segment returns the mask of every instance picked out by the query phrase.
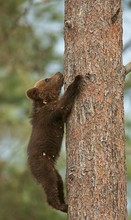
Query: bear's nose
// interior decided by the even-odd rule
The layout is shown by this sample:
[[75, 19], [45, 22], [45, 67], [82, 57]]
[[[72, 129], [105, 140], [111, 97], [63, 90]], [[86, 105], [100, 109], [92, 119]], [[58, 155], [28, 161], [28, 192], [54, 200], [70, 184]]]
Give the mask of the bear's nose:
[[63, 74], [59, 72], [58, 72], [54, 75], [59, 77], [62, 78], [63, 78]]

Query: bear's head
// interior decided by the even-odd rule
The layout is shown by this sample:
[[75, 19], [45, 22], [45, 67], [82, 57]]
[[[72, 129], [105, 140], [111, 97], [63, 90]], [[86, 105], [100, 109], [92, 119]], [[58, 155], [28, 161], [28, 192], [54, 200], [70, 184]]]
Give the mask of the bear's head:
[[39, 81], [35, 83], [34, 87], [28, 90], [27, 91], [27, 95], [31, 100], [36, 101], [41, 101], [46, 104], [52, 101], [53, 101], [57, 100], [60, 94], [61, 88], [63, 84], [63, 75], [59, 72], [58, 72], [52, 76], [52, 77], [40, 80]]

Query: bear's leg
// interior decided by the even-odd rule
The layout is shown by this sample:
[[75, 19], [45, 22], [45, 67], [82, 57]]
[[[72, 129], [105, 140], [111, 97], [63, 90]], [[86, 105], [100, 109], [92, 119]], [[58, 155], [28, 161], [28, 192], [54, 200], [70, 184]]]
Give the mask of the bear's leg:
[[[64, 197], [63, 186], [62, 180], [60, 176], [56, 170], [55, 169], [53, 165], [53, 164], [49, 163], [44, 167], [43, 176], [44, 177], [41, 183], [45, 191], [47, 198], [47, 202], [54, 208], [61, 211], [66, 212], [67, 212], [67, 206], [64, 201]], [[46, 173], [46, 177], [45, 175]], [[61, 196], [60, 194], [61, 192]]]
[[64, 192], [63, 182], [61, 177], [59, 173], [56, 171], [57, 176], [58, 180], [58, 188], [59, 198], [61, 203], [65, 203]]

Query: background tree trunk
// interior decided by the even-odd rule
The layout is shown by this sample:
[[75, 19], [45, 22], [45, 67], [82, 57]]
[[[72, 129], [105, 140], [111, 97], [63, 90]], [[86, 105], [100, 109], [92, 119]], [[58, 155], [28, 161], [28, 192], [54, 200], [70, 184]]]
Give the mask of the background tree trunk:
[[76, 100], [74, 108], [67, 124], [67, 177], [68, 199], [69, 209], [68, 216], [68, 220], [123, 220], [127, 219], [126, 198], [126, 182], [125, 159], [125, 144], [123, 104], [124, 80], [124, 75], [122, 69], [122, 25], [121, 0], [96, 1], [92, 0], [66, 0], [65, 5], [65, 81], [67, 85], [72, 81], [75, 75], [82, 74], [84, 77], [84, 83], [80, 97]]

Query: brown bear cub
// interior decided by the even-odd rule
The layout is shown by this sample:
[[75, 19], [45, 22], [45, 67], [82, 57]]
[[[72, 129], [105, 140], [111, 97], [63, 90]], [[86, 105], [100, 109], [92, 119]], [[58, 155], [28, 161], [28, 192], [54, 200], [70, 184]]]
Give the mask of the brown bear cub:
[[46, 194], [48, 203], [54, 208], [63, 212], [67, 212], [67, 205], [64, 199], [63, 182], [61, 177], [57, 171], [54, 166], [57, 158], [58, 158], [61, 146], [63, 135], [64, 129], [64, 125], [71, 110], [76, 96], [79, 94], [82, 77], [81, 75], [76, 76], [74, 81], [67, 89], [64, 95], [60, 98], [60, 93], [63, 82], [63, 75], [58, 72], [50, 78], [38, 81], [35, 86], [27, 91], [27, 96], [33, 101], [32, 124], [32, 131], [30, 139], [28, 146], [28, 160], [31, 172], [36, 179], [42, 186]]

